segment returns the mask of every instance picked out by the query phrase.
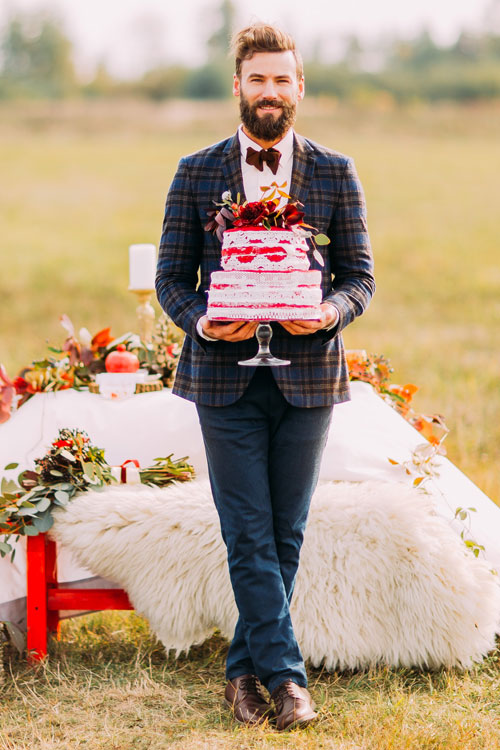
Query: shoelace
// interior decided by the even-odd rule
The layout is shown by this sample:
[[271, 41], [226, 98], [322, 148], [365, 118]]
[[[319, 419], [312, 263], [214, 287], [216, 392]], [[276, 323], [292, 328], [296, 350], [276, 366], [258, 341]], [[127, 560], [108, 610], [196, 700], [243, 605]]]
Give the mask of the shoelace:
[[242, 678], [238, 687], [243, 691], [250, 693], [256, 693], [265, 701], [265, 697], [262, 691], [262, 688], [260, 683], [255, 675], [249, 675], [249, 676]]
[[296, 700], [299, 696], [296, 693], [293, 683], [285, 682], [280, 685], [277, 690], [273, 697], [276, 706], [279, 713], [281, 711], [285, 698], [290, 697]]

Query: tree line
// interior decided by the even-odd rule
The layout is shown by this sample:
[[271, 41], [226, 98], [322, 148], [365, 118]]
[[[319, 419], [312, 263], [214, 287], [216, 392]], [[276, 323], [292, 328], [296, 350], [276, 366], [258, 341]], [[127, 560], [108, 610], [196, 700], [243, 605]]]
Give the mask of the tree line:
[[[59, 23], [48, 17], [20, 15], [11, 17], [0, 33], [0, 99], [27, 98], [108, 97], [141, 97], [154, 100], [175, 98], [218, 99], [231, 95], [232, 62], [227, 58], [227, 44], [234, 18], [234, 10], [231, 0], [223, 0], [220, 9], [221, 26], [207, 39], [206, 63], [195, 68], [179, 65], [158, 66], [133, 80], [116, 80], [103, 65], [98, 66], [92, 80], [84, 83], [78, 77], [73, 62], [72, 45]], [[380, 95], [389, 96], [397, 102], [453, 100], [463, 101], [496, 98], [500, 97], [500, 34], [492, 30], [479, 33], [462, 32], [454, 43], [447, 46], [439, 46], [428, 32], [423, 31], [414, 39], [394, 39], [378, 52], [378, 60], [374, 70], [367, 62], [369, 53], [355, 36], [347, 41], [341, 60], [328, 64], [312, 54], [305, 62], [308, 95], [331, 96], [345, 100], [361, 100]]]

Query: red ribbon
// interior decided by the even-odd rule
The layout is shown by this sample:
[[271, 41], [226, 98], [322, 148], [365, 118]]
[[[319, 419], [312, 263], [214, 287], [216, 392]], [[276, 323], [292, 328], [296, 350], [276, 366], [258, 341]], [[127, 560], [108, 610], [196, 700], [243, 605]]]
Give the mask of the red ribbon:
[[120, 467], [121, 469], [121, 483], [126, 483], [126, 465], [131, 463], [134, 464], [139, 470], [140, 466], [138, 460], [134, 459], [129, 459], [122, 463]]

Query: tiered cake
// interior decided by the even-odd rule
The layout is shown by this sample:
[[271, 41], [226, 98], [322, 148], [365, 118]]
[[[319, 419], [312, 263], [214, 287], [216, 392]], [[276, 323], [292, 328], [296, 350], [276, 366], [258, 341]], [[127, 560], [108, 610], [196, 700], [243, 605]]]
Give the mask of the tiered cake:
[[321, 288], [321, 271], [309, 269], [307, 240], [291, 230], [277, 227], [269, 229], [259, 225], [225, 230], [223, 238], [221, 265], [224, 270], [211, 273], [207, 315], [210, 320], [240, 319], [245, 320], [292, 320], [305, 319], [318, 320], [321, 316], [320, 305], [322, 297]]

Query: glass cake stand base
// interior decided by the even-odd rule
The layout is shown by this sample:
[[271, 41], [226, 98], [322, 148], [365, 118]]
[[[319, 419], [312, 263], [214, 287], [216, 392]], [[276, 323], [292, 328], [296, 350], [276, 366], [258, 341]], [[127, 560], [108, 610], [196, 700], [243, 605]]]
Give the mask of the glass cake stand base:
[[242, 366], [283, 366], [290, 365], [292, 361], [276, 358], [270, 351], [269, 346], [273, 333], [270, 323], [268, 321], [264, 322], [260, 322], [256, 330], [256, 337], [259, 344], [259, 349], [255, 357], [237, 363]]

